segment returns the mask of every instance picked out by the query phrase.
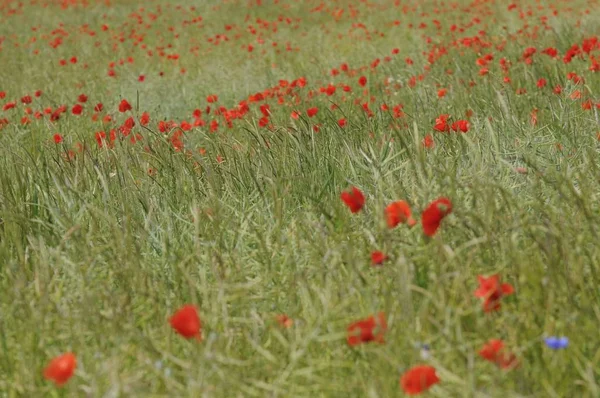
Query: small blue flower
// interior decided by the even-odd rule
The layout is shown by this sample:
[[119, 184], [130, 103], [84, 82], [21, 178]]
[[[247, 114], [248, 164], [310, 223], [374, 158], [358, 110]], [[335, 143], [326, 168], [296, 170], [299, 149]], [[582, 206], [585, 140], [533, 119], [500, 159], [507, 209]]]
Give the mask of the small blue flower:
[[560, 337], [552, 336], [544, 339], [546, 345], [550, 348], [555, 350], [567, 348], [569, 344], [569, 339], [566, 337]]
[[425, 344], [425, 343], [420, 345], [420, 355], [423, 360], [426, 360], [430, 358], [431, 357], [430, 348], [429, 344]]

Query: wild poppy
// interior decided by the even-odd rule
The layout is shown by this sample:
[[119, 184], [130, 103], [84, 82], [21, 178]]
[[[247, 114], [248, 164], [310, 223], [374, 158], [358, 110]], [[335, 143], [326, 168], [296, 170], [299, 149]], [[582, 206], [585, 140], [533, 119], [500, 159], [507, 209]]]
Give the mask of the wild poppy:
[[357, 321], [349, 325], [347, 329], [347, 341], [350, 346], [355, 346], [360, 344], [374, 341], [380, 344], [385, 343], [384, 336], [387, 329], [387, 325], [384, 312], [381, 312], [376, 315], [372, 315], [365, 319]]
[[170, 324], [175, 331], [184, 337], [188, 339], [194, 338], [200, 341], [202, 340], [201, 329], [202, 326], [196, 307], [188, 304], [182, 307], [171, 316], [169, 320]]
[[401, 201], [396, 201], [388, 205], [385, 209], [386, 222], [389, 228], [393, 228], [402, 223], [407, 223], [409, 227], [415, 226], [416, 222], [412, 217], [411, 209], [407, 202], [400, 200]]
[[293, 324], [293, 320], [286, 315], [284, 314], [280, 314], [275, 317], [275, 318], [279, 325], [285, 328], [290, 328]]
[[54, 133], [53, 139], [55, 144], [61, 144], [59, 143], [63, 142], [63, 136], [57, 133], [55, 135]]
[[379, 251], [373, 251], [371, 254], [371, 265], [374, 266], [381, 265], [386, 259], [387, 261], [387, 257], [383, 252]]
[[465, 120], [459, 120], [457, 121], [452, 123], [451, 127], [453, 131], [459, 131], [459, 130], [464, 133], [468, 132], [470, 127], [469, 121]]
[[450, 128], [448, 124], [449, 115], [447, 114], [442, 114], [437, 118], [434, 126], [434, 130], [441, 132], [448, 132]]
[[504, 345], [503, 340], [497, 339], [491, 339], [485, 344], [479, 352], [480, 357], [486, 360], [491, 362], [495, 362], [499, 352], [503, 351]]
[[3, 108], [4, 111], [15, 108], [16, 107], [16, 103], [14, 100], [13, 102], [9, 102], [4, 105]]
[[318, 113], [318, 109], [317, 107], [313, 107], [308, 109], [307, 108], [307, 113], [308, 117], [312, 118], [314, 116]]
[[430, 237], [436, 233], [443, 219], [452, 212], [452, 203], [448, 198], [442, 197], [430, 203], [423, 212], [421, 218], [424, 234]]
[[502, 297], [513, 294], [514, 290], [513, 286], [508, 283], [501, 283], [499, 275], [497, 274], [487, 278], [480, 275], [478, 277], [479, 286], [474, 293], [477, 298], [483, 298], [483, 308], [484, 312], [490, 312], [500, 310], [500, 301]]
[[132, 108], [128, 101], [124, 99], [120, 102], [119, 106], [119, 110], [122, 114], [123, 113], [132, 109]]
[[364, 87], [365, 86], [367, 82], [367, 78], [365, 76], [361, 76], [358, 81], [359, 85], [362, 87]]
[[518, 362], [515, 355], [511, 353], [506, 352], [504, 348], [504, 342], [499, 339], [491, 339], [485, 344], [479, 352], [480, 357], [490, 362], [494, 363], [498, 366], [503, 369], [510, 369], [514, 368], [518, 366]]
[[142, 126], [146, 126], [149, 123], [150, 119], [150, 115], [146, 112], [144, 112], [140, 118], [140, 123]]
[[536, 84], [538, 88], [542, 88], [546, 86], [547, 82], [547, 80], [543, 78], [540, 78], [537, 82]]
[[269, 119], [267, 116], [265, 116], [259, 119], [259, 125], [260, 127], [264, 127], [268, 125], [270, 120]]
[[341, 197], [342, 201], [346, 204], [352, 213], [356, 213], [360, 211], [363, 207], [365, 203], [365, 198], [362, 192], [356, 187], [352, 187], [352, 191], [345, 191], [341, 193]]
[[269, 117], [271, 114], [270, 106], [268, 104], [264, 104], [259, 107], [260, 111], [264, 117]]
[[77, 104], [72, 107], [72, 114], [77, 115], [81, 115], [83, 109], [82, 105], [78, 104]]
[[424, 147], [429, 149], [434, 147], [435, 145], [435, 143], [431, 134], [427, 134], [422, 141], [422, 144]]
[[413, 367], [403, 374], [400, 380], [401, 387], [407, 395], [417, 395], [429, 389], [434, 385], [440, 382], [439, 378], [434, 367], [427, 365], [419, 365]]
[[75, 355], [69, 352], [56, 357], [51, 360], [44, 370], [43, 375], [47, 380], [51, 380], [58, 386], [64, 385], [73, 375], [76, 368], [77, 362]]

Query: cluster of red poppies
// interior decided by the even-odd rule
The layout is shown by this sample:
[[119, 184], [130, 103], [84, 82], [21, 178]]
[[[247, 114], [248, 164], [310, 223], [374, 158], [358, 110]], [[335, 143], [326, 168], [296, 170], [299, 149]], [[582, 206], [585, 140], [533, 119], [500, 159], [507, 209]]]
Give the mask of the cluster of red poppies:
[[[384, 336], [388, 327], [384, 312], [376, 314], [350, 324], [347, 329], [347, 343], [351, 346], [372, 342], [383, 344], [385, 340]], [[493, 275], [487, 278], [483, 276], [478, 277], [479, 286], [474, 293], [475, 297], [482, 299], [483, 312], [491, 312], [500, 310], [500, 302], [503, 297], [514, 293], [514, 289], [509, 283], [501, 283], [499, 275]], [[416, 365], [403, 374], [400, 380], [400, 384], [406, 394], [415, 395], [427, 390], [440, 381], [435, 368], [428, 365]], [[421, 224], [425, 235], [431, 237], [436, 234], [444, 218], [452, 212], [452, 202], [447, 197], [441, 197], [428, 204], [421, 216]], [[492, 339], [480, 350], [479, 355], [484, 359], [494, 363], [504, 369], [511, 369], [517, 366], [518, 362], [515, 355], [506, 351], [502, 340]], [[402, 223], [406, 223], [410, 228], [417, 223], [414, 219], [409, 204], [405, 201], [401, 200], [390, 203], [385, 209], [385, 219], [389, 228], [393, 228]], [[358, 213], [365, 205], [365, 197], [361, 190], [354, 188], [341, 194], [341, 199], [348, 207], [352, 213]], [[374, 251], [371, 256], [373, 265], [380, 265], [387, 259], [386, 255], [379, 251]]]

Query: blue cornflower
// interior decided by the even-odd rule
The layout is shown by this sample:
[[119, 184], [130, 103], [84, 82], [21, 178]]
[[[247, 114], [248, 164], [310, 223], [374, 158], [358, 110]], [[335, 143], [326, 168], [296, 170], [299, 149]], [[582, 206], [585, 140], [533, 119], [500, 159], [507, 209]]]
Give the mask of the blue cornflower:
[[550, 348], [555, 350], [562, 349], [566, 348], [567, 347], [569, 343], [569, 339], [566, 337], [560, 337], [552, 336], [544, 339], [546, 345]]
[[420, 345], [420, 355], [423, 360], [426, 360], [430, 358], [431, 357], [430, 348], [429, 344], [425, 344], [425, 343]]

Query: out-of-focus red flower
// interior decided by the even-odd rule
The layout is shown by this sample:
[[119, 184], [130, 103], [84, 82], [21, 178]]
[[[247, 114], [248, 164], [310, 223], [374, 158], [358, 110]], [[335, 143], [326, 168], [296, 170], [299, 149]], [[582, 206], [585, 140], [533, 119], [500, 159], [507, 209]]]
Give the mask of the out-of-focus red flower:
[[371, 265], [374, 266], [380, 265], [385, 261], [387, 260], [387, 257], [383, 252], [379, 251], [373, 251], [371, 254]]
[[413, 367], [403, 374], [400, 380], [400, 384], [404, 392], [408, 395], [417, 395], [426, 391], [436, 384], [440, 382], [439, 378], [434, 367], [427, 365], [419, 365]]
[[425, 235], [432, 237], [436, 233], [443, 219], [452, 212], [453, 207], [450, 199], [443, 197], [430, 203], [423, 212], [421, 217], [422, 225]]
[[275, 318], [278, 323], [281, 327], [288, 328], [292, 327], [293, 325], [293, 319], [289, 318], [287, 315], [283, 314], [280, 314], [275, 317]]
[[497, 274], [487, 278], [480, 275], [478, 277], [479, 286], [474, 293], [477, 298], [483, 298], [483, 310], [486, 312], [491, 312], [499, 310], [501, 306], [500, 301], [502, 297], [513, 294], [514, 290], [513, 286], [508, 283], [500, 283], [500, 276]]
[[357, 321], [349, 325], [347, 329], [347, 341], [350, 346], [354, 346], [373, 341], [382, 344], [385, 342], [384, 335], [387, 329], [387, 324], [384, 313], [380, 311], [377, 315], [373, 315], [365, 319]]
[[120, 102], [119, 107], [119, 112], [123, 113], [128, 111], [132, 109], [132, 108], [128, 101], [124, 99]]
[[75, 355], [72, 353], [65, 353], [51, 360], [44, 370], [43, 375], [47, 380], [51, 380], [58, 386], [64, 385], [73, 375], [76, 368], [77, 362]]
[[342, 200], [350, 210], [352, 213], [356, 213], [360, 211], [363, 207], [365, 203], [365, 198], [362, 192], [356, 187], [352, 187], [351, 191], [345, 191], [341, 193], [341, 198]]
[[448, 124], [449, 115], [447, 114], [442, 114], [437, 118], [434, 126], [434, 130], [441, 132], [447, 132], [450, 130], [450, 126]]
[[170, 317], [169, 322], [172, 328], [180, 335], [188, 339], [194, 338], [200, 341], [202, 340], [201, 329], [202, 326], [196, 307], [192, 305], [184, 305]]
[[505, 351], [504, 346], [504, 342], [499, 339], [491, 339], [485, 344], [479, 352], [480, 357], [490, 362], [494, 363], [498, 366], [503, 369], [512, 369], [518, 366], [518, 361], [515, 355], [511, 353]]
[[409, 205], [406, 201], [400, 200], [401, 201], [396, 201], [388, 205], [385, 209], [385, 213], [387, 225], [390, 229], [395, 227], [401, 223], [407, 223], [407, 225], [411, 227], [417, 223], [412, 216], [412, 213]]

